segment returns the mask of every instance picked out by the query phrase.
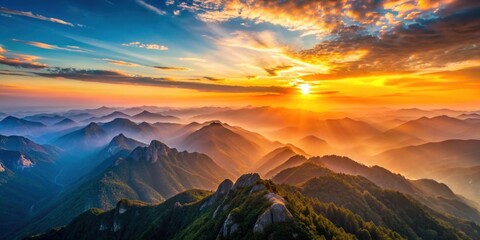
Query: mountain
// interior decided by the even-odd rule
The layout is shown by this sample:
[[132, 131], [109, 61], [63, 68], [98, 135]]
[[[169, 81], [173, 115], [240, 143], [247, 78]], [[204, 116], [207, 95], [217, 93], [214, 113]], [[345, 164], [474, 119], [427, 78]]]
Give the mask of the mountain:
[[139, 200], [149, 203], [159, 203], [179, 193], [189, 189], [215, 189], [216, 185], [225, 178], [231, 176], [228, 172], [221, 168], [210, 158], [206, 155], [198, 153], [182, 152], [170, 148], [158, 141], [152, 141], [148, 147], [138, 147], [126, 157], [118, 157], [105, 171], [70, 188], [49, 204], [44, 207], [41, 212], [33, 219], [39, 222], [27, 225], [28, 231], [43, 230], [68, 223], [72, 218], [90, 208], [99, 208], [105, 210], [113, 208], [118, 201], [124, 198]]
[[82, 161], [80, 165], [80, 169], [75, 170], [83, 173], [87, 173], [87, 178], [88, 176], [92, 177], [105, 171], [109, 167], [113, 165], [114, 161], [120, 158], [124, 158], [128, 156], [135, 148], [140, 147], [145, 147], [149, 145], [143, 143], [127, 137], [122, 133], [113, 138], [108, 145], [104, 147], [96, 154]]
[[308, 135], [308, 136], [301, 138], [294, 144], [307, 152], [312, 155], [320, 156], [328, 154], [333, 154], [337, 151], [339, 151], [333, 148], [324, 140], [312, 135]]
[[157, 113], [152, 113], [148, 111], [144, 110], [144, 111], [136, 115], [132, 116], [132, 118], [131, 119], [135, 121], [156, 122], [169, 122], [181, 120], [179, 118], [172, 116], [168, 115], [164, 115]]
[[96, 117], [104, 116], [110, 114], [115, 111], [119, 109], [115, 108], [112, 108], [104, 106], [94, 109], [84, 109], [70, 110], [64, 115], [68, 116], [82, 114], [87, 114]]
[[[398, 174], [395, 174], [379, 166], [368, 167], [358, 163], [346, 157], [331, 155], [332, 156], [316, 157], [311, 158], [302, 164], [282, 171], [272, 178], [274, 182], [281, 183], [286, 183], [294, 185], [300, 185], [313, 178], [324, 174], [329, 171], [338, 173], [362, 176], [384, 189], [398, 191], [411, 196], [420, 202], [440, 212], [445, 212], [453, 216], [474, 221], [480, 224], [480, 214], [469, 202], [453, 193], [446, 185], [430, 180], [428, 185], [422, 184], [428, 180], [412, 181]], [[438, 189], [444, 189], [444, 192], [438, 191]]]
[[265, 175], [268, 178], [272, 178], [276, 175], [282, 171], [286, 169], [300, 165], [306, 161], [307, 161], [307, 158], [305, 156], [301, 155], [294, 155], [285, 161], [281, 164], [275, 167], [268, 171]]
[[[45, 233], [27, 238], [40, 240], [45, 239], [300, 239], [470, 239], [478, 239], [480, 230], [477, 225], [448, 217], [434, 211], [401, 193], [383, 190], [364, 178], [332, 174], [321, 178], [313, 179], [300, 188], [274, 184], [270, 181], [261, 180], [258, 174], [244, 174], [234, 183], [227, 179], [220, 184], [214, 193], [198, 190], [191, 190], [177, 195], [161, 204], [152, 206], [138, 201], [122, 200], [117, 203], [114, 209], [107, 211], [91, 209], [81, 214], [64, 227], [53, 229]], [[330, 194], [338, 191], [346, 194], [340, 195]], [[453, 229], [453, 224], [461, 230]]]
[[280, 147], [270, 152], [264, 156], [259, 160], [257, 165], [259, 165], [255, 172], [259, 173], [262, 176], [266, 176], [266, 173], [288, 160], [290, 158], [294, 156], [299, 154], [302, 155], [308, 155], [300, 149], [297, 148], [293, 146], [288, 145], [286, 146]]
[[64, 128], [62, 129], [71, 128], [77, 126], [78, 123], [68, 118], [64, 118], [64, 119], [54, 124], [53, 126], [57, 128]]
[[480, 201], [480, 193], [478, 190], [478, 184], [480, 184], [480, 165], [476, 165], [478, 166], [459, 168], [456, 167], [452, 168], [447, 168], [436, 171], [431, 174], [432, 177], [446, 183], [456, 191], [462, 195], [471, 199], [476, 200], [477, 206]]
[[335, 119], [319, 120], [313, 121], [308, 124], [304, 124], [296, 126], [288, 126], [272, 132], [264, 133], [268, 136], [274, 139], [287, 140], [291, 142], [295, 142], [300, 138], [311, 135], [315, 136], [322, 139], [335, 147], [341, 147], [343, 148], [350, 147], [366, 139], [381, 133], [381, 131], [373, 126], [365, 122], [352, 119], [345, 117], [347, 118]]
[[211, 123], [188, 135], [178, 142], [181, 149], [185, 149], [189, 151], [195, 151], [204, 153], [212, 157], [216, 163], [224, 168], [237, 174], [247, 170], [257, 162], [268, 151], [276, 145], [256, 133], [249, 132], [240, 128], [234, 127], [218, 122], [211, 122]]
[[0, 135], [0, 220], [0, 239], [3, 239], [3, 234], [10, 230], [28, 217], [38, 204], [50, 198], [62, 189], [55, 183], [55, 177], [62, 167], [57, 162], [60, 150], [50, 146], [40, 145], [24, 137], [14, 136], [9, 137]]
[[399, 172], [408, 176], [416, 178], [424, 176], [429, 176], [430, 172], [445, 168], [471, 167], [472, 166], [480, 165], [480, 140], [445, 140], [447, 141], [428, 143], [414, 146], [410, 146], [386, 151], [376, 156], [377, 163], [385, 167], [394, 171]]
[[52, 144], [61, 148], [62, 149], [67, 151], [82, 152], [86, 150], [92, 151], [104, 145], [108, 138], [108, 133], [103, 129], [96, 123], [91, 123], [85, 127], [85, 128], [75, 131], [67, 134], [55, 140]]
[[36, 114], [38, 115], [33, 115], [25, 117], [22, 119], [29, 121], [39, 122], [49, 126], [54, 124], [66, 118], [56, 114]]
[[480, 118], [480, 114], [476, 113], [464, 113], [458, 116], [459, 119], [467, 119], [471, 118], [475, 119]]
[[43, 123], [30, 121], [22, 119], [17, 118], [12, 116], [9, 116], [0, 121], [0, 134], [9, 135], [14, 135], [29, 136], [38, 134], [46, 128], [47, 127]]
[[85, 120], [93, 117], [93, 115], [86, 113], [66, 113], [62, 115], [64, 116], [78, 122], [81, 122]]
[[428, 141], [440, 141], [450, 139], [463, 139], [476, 138], [480, 137], [480, 131], [471, 131], [478, 129], [478, 125], [443, 115], [430, 118], [424, 117], [407, 122], [385, 132], [385, 134], [390, 134], [394, 133], [401, 134], [412, 134], [416, 137]]
[[66, 150], [73, 151], [78, 151], [91, 153], [99, 150], [99, 148], [105, 146], [113, 137], [122, 133], [140, 141], [148, 142], [155, 139], [162, 139], [162, 134], [160, 130], [153, 126], [147, 123], [143, 123], [137, 124], [127, 119], [118, 118], [103, 124], [91, 123], [84, 128], [67, 134], [59, 138], [52, 143], [54, 145]]
[[98, 117], [94, 117], [84, 120], [84, 122], [108, 122], [118, 118], [127, 119], [129, 119], [131, 116], [119, 111], [115, 111], [107, 115]]

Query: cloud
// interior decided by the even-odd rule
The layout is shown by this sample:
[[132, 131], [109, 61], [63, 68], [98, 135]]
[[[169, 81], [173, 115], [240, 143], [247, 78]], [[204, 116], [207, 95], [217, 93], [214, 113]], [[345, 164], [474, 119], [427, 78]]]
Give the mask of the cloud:
[[278, 72], [290, 69], [294, 66], [291, 65], [280, 65], [276, 66], [263, 68], [270, 76], [278, 76]]
[[122, 46], [126, 46], [133, 47], [143, 48], [153, 50], [157, 50], [164, 51], [168, 50], [168, 47], [163, 45], [153, 44], [146, 44], [136, 41], [138, 42], [123, 43]]
[[312, 64], [324, 65], [328, 67], [328, 72], [305, 75], [301, 78], [308, 80], [329, 80], [360, 76], [379, 75], [419, 72], [423, 72], [447, 66], [454, 63], [461, 63], [467, 61], [480, 60], [480, 17], [480, 8], [466, 9], [454, 11], [447, 8], [440, 12], [438, 17], [420, 20], [408, 25], [402, 24], [378, 36], [367, 34], [362, 31], [356, 31], [340, 34], [335, 38], [321, 42], [312, 48], [290, 53], [290, 57]]
[[132, 76], [119, 71], [86, 69], [64, 68], [49, 68], [47, 73], [42, 72], [34, 73], [34, 74], [45, 77], [56, 78], [62, 78], [82, 81], [118, 84], [139, 85], [172, 88], [178, 88], [209, 92], [247, 93], [287, 93], [292, 92], [290, 88], [275, 86], [246, 86], [228, 85], [204, 83], [198, 82], [182, 81], [178, 81], [168, 78], [156, 78], [140, 76]]
[[61, 47], [54, 45], [49, 44], [41, 42], [29, 41], [20, 40], [16, 39], [12, 39], [12, 41], [13, 41], [36, 47], [44, 49], [56, 50], [60, 50], [76, 52], [84, 52], [86, 51], [77, 46], [73, 46]]
[[208, 76], [203, 76], [202, 79], [208, 80], [210, 81], [217, 82], [225, 80], [226, 79], [221, 78], [217, 78]]
[[7, 50], [0, 46], [0, 64], [5, 65], [16, 67], [35, 69], [39, 69], [47, 67], [47, 65], [38, 62], [36, 61], [40, 58], [39, 57], [31, 55], [19, 54], [9, 54]]
[[180, 67], [176, 67], [160, 66], [153, 66], [154, 68], [162, 70], [169, 70], [182, 71], [189, 70], [188, 68]]
[[337, 28], [347, 24], [354, 25], [373, 25], [378, 22], [382, 25], [388, 25], [387, 16], [390, 16], [390, 23], [397, 21], [404, 20], [409, 14], [412, 19], [418, 18], [421, 14], [415, 15], [411, 14], [415, 12], [423, 13], [430, 12], [452, 2], [452, 0], [387, 0], [383, 1], [361, 0], [326, 1], [309, 1], [287, 0], [281, 1], [261, 0], [255, 1], [233, 0], [197, 0], [193, 1], [183, 2], [177, 6], [179, 9], [191, 11], [200, 19], [206, 22], [223, 22], [235, 19], [247, 20], [255, 24], [262, 23], [269, 23], [275, 25], [280, 26], [292, 31], [303, 31], [302, 37], [313, 34], [325, 35]]
[[111, 64], [122, 66], [133, 67], [139, 66], [139, 65], [134, 63], [118, 60], [111, 59], [107, 58], [104, 58], [100, 60], [103, 60]]
[[166, 13], [165, 11], [161, 10], [154, 6], [145, 2], [146, 1], [140, 0], [136, 0], [137, 3], [143, 7], [159, 15], [165, 15]]
[[0, 12], [8, 14], [21, 16], [28, 17], [40, 20], [52, 22], [70, 26], [74, 26], [75, 25], [71, 23], [57, 18], [46, 17], [38, 14], [35, 14], [31, 12], [20, 11], [11, 9], [3, 8], [5, 7], [0, 7]]
[[185, 57], [183, 58], [177, 58], [182, 61], [186, 61], [201, 62], [206, 62], [206, 59], [196, 58]]

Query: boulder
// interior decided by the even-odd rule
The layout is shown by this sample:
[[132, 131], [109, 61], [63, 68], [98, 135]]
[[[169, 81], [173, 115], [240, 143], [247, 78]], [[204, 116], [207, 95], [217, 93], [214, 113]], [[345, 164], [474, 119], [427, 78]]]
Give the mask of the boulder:
[[267, 193], [264, 197], [268, 199], [272, 204], [269, 209], [268, 209], [259, 216], [254, 226], [254, 232], [263, 233], [266, 227], [270, 226], [271, 224], [285, 222], [290, 221], [293, 217], [285, 205], [285, 201], [282, 197], [277, 195], [273, 193]]

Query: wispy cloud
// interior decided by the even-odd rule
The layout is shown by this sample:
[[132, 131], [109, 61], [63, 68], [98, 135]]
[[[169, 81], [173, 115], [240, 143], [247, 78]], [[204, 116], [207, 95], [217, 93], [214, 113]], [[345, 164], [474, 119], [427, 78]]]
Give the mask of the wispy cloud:
[[148, 86], [189, 89], [207, 92], [218, 92], [241, 93], [287, 93], [292, 92], [290, 88], [275, 86], [248, 86], [228, 85], [208, 83], [185, 81], [177, 81], [170, 78], [156, 78], [140, 76], [136, 75], [134, 76], [118, 71], [86, 69], [65, 68], [49, 68], [47, 73], [42, 72], [36, 73], [37, 75], [45, 77], [70, 79], [91, 82], [96, 82], [116, 84], [141, 85]]
[[6, 65], [16, 67], [35, 69], [39, 69], [47, 67], [47, 65], [45, 64], [40, 63], [35, 60], [39, 60], [39, 57], [31, 55], [19, 54], [9, 54], [9, 52], [2, 46], [0, 46], [0, 65]]
[[12, 42], [13, 41], [36, 47], [44, 49], [56, 50], [60, 50], [76, 52], [84, 52], [86, 51], [77, 46], [71, 46], [61, 47], [54, 45], [41, 42], [31, 41], [27, 41], [15, 39], [12, 39]]
[[186, 57], [182, 58], [177, 58], [182, 61], [186, 61], [201, 62], [206, 62], [206, 59], [197, 58]]
[[174, 70], [181, 71], [190, 70], [187, 68], [181, 67], [177, 67], [161, 66], [153, 66], [154, 68], [162, 70]]
[[157, 50], [164, 51], [168, 50], [168, 47], [163, 45], [153, 44], [146, 44], [136, 41], [138, 42], [123, 43], [122, 46], [126, 46], [133, 47], [143, 48], [153, 50]]
[[276, 66], [262, 68], [271, 76], [277, 76], [278, 74], [278, 72], [290, 69], [294, 66], [291, 65], [280, 65]]
[[136, 0], [137, 3], [143, 7], [159, 15], [165, 15], [166, 13], [165, 11], [161, 10], [154, 6], [145, 2], [146, 1], [140, 0]]
[[111, 59], [107, 58], [102, 58], [104, 59], [100, 59], [107, 62], [111, 64], [122, 66], [133, 67], [139, 66], [138, 64], [124, 61], [120, 60]]
[[0, 7], [0, 12], [8, 14], [21, 16], [28, 17], [40, 20], [52, 22], [70, 26], [74, 27], [74, 24], [71, 23], [58, 18], [46, 17], [42, 15], [38, 14], [35, 14], [31, 12], [22, 11], [4, 8], [5, 7]]

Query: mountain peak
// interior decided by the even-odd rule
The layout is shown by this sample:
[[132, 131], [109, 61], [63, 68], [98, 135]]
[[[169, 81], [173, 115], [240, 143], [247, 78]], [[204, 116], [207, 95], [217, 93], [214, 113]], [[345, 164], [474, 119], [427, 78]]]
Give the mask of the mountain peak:
[[92, 122], [86, 126], [85, 129], [96, 129], [100, 127], [97, 123], [93, 122]]
[[233, 186], [232, 189], [233, 190], [240, 188], [252, 186], [259, 180], [261, 179], [258, 173], [247, 173], [249, 174], [244, 174], [239, 177]]
[[155, 140], [153, 140], [148, 147], [139, 147], [134, 150], [131, 154], [130, 157], [135, 160], [138, 161], [143, 160], [150, 161], [153, 163], [157, 162], [161, 156], [169, 156], [169, 155], [172, 151], [176, 151], [176, 149], [171, 149], [165, 144], [159, 141]]
[[54, 124], [57, 125], [68, 124], [72, 124], [76, 122], [69, 118], [64, 118], [64, 119]]

